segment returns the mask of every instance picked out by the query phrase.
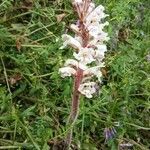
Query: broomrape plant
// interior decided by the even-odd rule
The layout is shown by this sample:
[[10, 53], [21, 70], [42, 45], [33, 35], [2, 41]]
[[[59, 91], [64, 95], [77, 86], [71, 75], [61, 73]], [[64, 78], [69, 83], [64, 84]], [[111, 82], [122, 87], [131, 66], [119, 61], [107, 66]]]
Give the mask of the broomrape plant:
[[[71, 24], [70, 27], [75, 34], [75, 36], [73, 37], [67, 34], [63, 34], [62, 36], [63, 42], [64, 40], [63, 45], [61, 48], [62, 49], [67, 46], [71, 46], [74, 49], [73, 58], [66, 60], [64, 67], [59, 69], [59, 71], [61, 75], [61, 77], [68, 77], [72, 76], [74, 79], [72, 103], [70, 115], [68, 122], [69, 125], [73, 124], [76, 120], [78, 115], [79, 103], [79, 99], [81, 94], [88, 98], [92, 98], [94, 93], [96, 93], [98, 85], [102, 80], [102, 75], [101, 68], [105, 66], [103, 60], [105, 56], [105, 52], [107, 51], [107, 48], [104, 42], [109, 40], [108, 34], [107, 33], [103, 31], [104, 27], [108, 25], [110, 23], [106, 22], [103, 22], [104, 18], [109, 15], [104, 13], [105, 8], [101, 5], [100, 4], [97, 8], [95, 5], [91, 0], [75, 0], [72, 2], [75, 10], [77, 12], [78, 18], [77, 22], [75, 24]], [[72, 137], [72, 129], [70, 130], [68, 134], [66, 140], [66, 145], [70, 145]], [[96, 76], [97, 80], [95, 80], [94, 76]]]

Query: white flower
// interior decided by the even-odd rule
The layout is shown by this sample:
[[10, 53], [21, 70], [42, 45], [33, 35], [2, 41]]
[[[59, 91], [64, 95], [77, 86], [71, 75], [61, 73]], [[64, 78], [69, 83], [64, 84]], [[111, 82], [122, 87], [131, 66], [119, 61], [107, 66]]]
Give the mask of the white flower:
[[75, 53], [73, 54], [76, 59], [80, 61], [80, 63], [86, 64], [85, 65], [90, 63], [96, 60], [93, 58], [94, 52], [95, 51], [91, 48], [86, 48], [88, 47], [84, 48], [80, 49], [81, 50], [77, 53], [73, 52]]
[[59, 48], [62, 49], [68, 45], [76, 49], [80, 49], [81, 47], [81, 43], [74, 38], [69, 35], [65, 34], [64, 35], [63, 33], [62, 38], [64, 42], [62, 47]]
[[79, 68], [83, 70], [86, 70], [87, 68], [87, 66], [73, 59], [68, 59], [65, 63], [65, 64], [63, 65], [68, 66]]
[[89, 35], [92, 37], [96, 37], [102, 33], [104, 31], [102, 31], [104, 27], [108, 25], [110, 23], [106, 22], [102, 24], [100, 24], [97, 22], [94, 23], [91, 23], [88, 27]]
[[83, 70], [86, 70], [87, 68], [88, 67], [84, 64], [79, 62], [78, 67]]
[[76, 70], [70, 67], [62, 67], [64, 68], [60, 68], [59, 71], [61, 73], [61, 77], [64, 78], [68, 76], [75, 75], [76, 74]]
[[105, 41], [107, 41], [111, 38], [108, 37], [108, 33], [101, 31], [103, 32], [99, 33], [98, 37], [97, 35], [98, 42], [102, 42], [101, 43]]
[[[81, 83], [79, 86], [78, 91], [82, 94], [86, 96], [88, 98], [92, 98], [93, 95], [96, 91], [98, 86], [95, 82], [91, 82], [92, 77], [96, 77], [100, 83], [102, 79], [102, 75], [101, 68], [105, 66], [104, 65], [103, 60], [105, 56], [105, 52], [107, 51], [107, 48], [104, 42], [109, 40], [108, 34], [107, 33], [103, 31], [104, 27], [110, 23], [106, 22], [103, 23], [103, 19], [108, 15], [104, 13], [105, 8], [101, 5], [95, 8], [95, 4], [93, 2], [84, 0], [73, 0], [73, 4], [78, 15], [79, 19], [76, 24], [71, 24], [70, 27], [75, 33], [74, 37], [71, 36], [66, 34], [62, 35], [62, 38], [64, 42], [62, 47], [60, 48], [63, 48], [68, 45], [76, 49], [77, 50], [73, 53], [74, 59], [67, 59], [64, 65], [64, 68], [60, 68], [59, 71], [61, 75], [63, 78], [67, 76], [73, 76], [73, 75], [78, 79], [80, 80], [78, 77], [81, 77]], [[83, 73], [82, 76], [80, 76], [81, 71]], [[85, 36], [86, 38], [82, 37]], [[85, 47], [82, 46], [85, 45]]]
[[94, 44], [94, 46], [98, 44], [103, 44], [104, 41], [107, 41], [111, 38], [109, 38], [107, 33], [102, 31], [101, 33], [100, 33], [96, 36], [89, 42], [88, 46], [93, 46]]
[[79, 33], [79, 27], [77, 25], [73, 24], [71, 24], [70, 27], [75, 33]]
[[95, 7], [95, 4], [91, 2], [89, 5], [88, 9], [87, 14], [88, 15], [92, 12]]
[[94, 12], [98, 14], [98, 15], [102, 15], [100, 14], [106, 9], [101, 5], [99, 5], [99, 6], [95, 8]]
[[98, 58], [100, 57], [98, 56], [100, 56], [104, 57], [105, 53], [107, 50], [107, 49], [106, 45], [102, 44], [103, 45], [96, 45], [97, 49], [95, 51], [95, 56], [93, 57]]
[[69, 66], [78, 67], [78, 62], [76, 60], [72, 59], [68, 59], [65, 63], [64, 66]]
[[109, 21], [108, 23], [107, 21], [103, 23], [95, 22], [90, 23], [88, 27], [89, 30], [93, 28], [93, 27], [96, 28], [96, 27], [99, 28], [99, 31], [102, 31], [104, 27], [109, 25]]
[[105, 54], [105, 53], [107, 50], [107, 49], [106, 45], [102, 44], [104, 45], [96, 45], [97, 49], [96, 48], [94, 57], [100, 64], [103, 59]]
[[98, 44], [96, 45], [97, 49], [98, 50], [102, 53], [106, 52], [107, 50], [107, 48], [105, 44]]
[[86, 24], [88, 27], [90, 23], [97, 22], [101, 22], [101, 20], [107, 16], [109, 15], [107, 15], [102, 11], [104, 11], [104, 7], [101, 5], [100, 5], [94, 9], [86, 18]]
[[[99, 27], [94, 25], [95, 26], [92, 25], [88, 27], [88, 29], [90, 37], [94, 37], [98, 35], [100, 32], [100, 28]], [[101, 30], [101, 32], [102, 32], [102, 31]]]
[[97, 50], [96, 52], [95, 50], [95, 54], [96, 62], [97, 64], [101, 63], [104, 58], [104, 54]]
[[96, 75], [100, 68], [99, 66], [95, 66], [97, 67], [93, 67], [89, 68], [83, 72], [83, 74], [84, 76], [89, 75]]
[[80, 4], [83, 3], [83, 0], [74, 0], [74, 3]]
[[76, 40], [82, 45], [82, 40], [81, 36], [79, 36], [76, 34], [74, 38]]
[[89, 82], [81, 84], [80, 85], [78, 91], [82, 94], [86, 96], [88, 98], [92, 98], [92, 93], [93, 95], [96, 91], [96, 87], [95, 89], [96, 83], [94, 82]]
[[104, 67], [104, 63], [101, 63], [101, 65], [93, 67], [86, 69], [83, 73], [84, 76], [96, 76], [97, 77], [99, 82], [101, 82], [102, 73], [100, 69], [102, 67]]

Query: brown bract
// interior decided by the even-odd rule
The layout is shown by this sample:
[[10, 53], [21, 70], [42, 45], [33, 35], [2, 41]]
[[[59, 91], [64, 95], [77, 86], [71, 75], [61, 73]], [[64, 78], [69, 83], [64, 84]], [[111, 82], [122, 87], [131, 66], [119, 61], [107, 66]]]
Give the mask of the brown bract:
[[55, 16], [57, 17], [56, 18], [58, 23], [62, 21], [62, 20], [66, 15], [67, 14], [63, 13]]

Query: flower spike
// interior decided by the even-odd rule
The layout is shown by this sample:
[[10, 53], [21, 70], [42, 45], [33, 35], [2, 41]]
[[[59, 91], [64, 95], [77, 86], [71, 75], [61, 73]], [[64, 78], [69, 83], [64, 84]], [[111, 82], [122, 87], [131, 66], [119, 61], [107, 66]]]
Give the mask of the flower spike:
[[[83, 95], [88, 98], [92, 98], [95, 93], [97, 93], [98, 89], [98, 85], [102, 82], [102, 75], [101, 68], [105, 66], [103, 60], [105, 56], [105, 52], [107, 51], [107, 46], [106, 48], [105, 42], [109, 40], [108, 34], [102, 30], [106, 26], [110, 24], [107, 22], [103, 22], [104, 18], [108, 16], [104, 11], [105, 10], [103, 6], [101, 5], [95, 8], [95, 4], [90, 0], [73, 0], [73, 5], [78, 16], [78, 19], [76, 23], [70, 25], [71, 30], [75, 33], [75, 36], [73, 37], [67, 34], [62, 35], [63, 45], [61, 48], [63, 48], [67, 46], [71, 46], [71, 47], [76, 50], [73, 52], [73, 58], [66, 60], [64, 67], [59, 69], [59, 73], [60, 72], [62, 77], [72, 76], [74, 79], [74, 83], [72, 97], [72, 101], [71, 112], [67, 124], [71, 125], [72, 124], [76, 121], [78, 114], [80, 98], [80, 95]], [[70, 146], [72, 138], [72, 129], [71, 129], [67, 136], [65, 141], [68, 148]], [[97, 78], [92, 78], [95, 76]]]

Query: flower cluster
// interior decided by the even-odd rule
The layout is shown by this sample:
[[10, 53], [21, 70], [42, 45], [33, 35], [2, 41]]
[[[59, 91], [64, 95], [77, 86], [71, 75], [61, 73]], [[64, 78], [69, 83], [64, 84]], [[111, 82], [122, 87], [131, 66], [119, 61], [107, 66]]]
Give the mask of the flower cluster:
[[62, 38], [64, 42], [62, 47], [61, 48], [61, 49], [67, 47], [65, 46], [70, 46], [76, 50], [73, 54], [74, 58], [72, 59], [68, 59], [65, 63], [65, 67], [59, 69], [59, 73], [60, 72], [62, 77], [71, 76], [78, 77], [78, 73], [82, 74], [82, 78], [80, 83], [79, 84], [78, 91], [82, 94], [86, 96], [88, 98], [92, 98], [92, 95], [96, 92], [96, 88], [97, 84], [92, 76], [96, 76], [99, 82], [101, 82], [102, 73], [101, 72], [101, 67], [105, 67], [103, 61], [105, 53], [107, 50], [107, 48], [104, 42], [109, 40], [108, 34], [107, 33], [103, 31], [103, 28], [109, 24], [108, 22], [103, 23], [103, 19], [107, 16], [109, 16], [104, 13], [104, 8], [101, 4], [97, 7], [95, 7], [95, 4], [89, 0], [74, 0], [73, 3], [75, 9], [78, 15], [79, 19], [76, 24], [71, 24], [70, 27], [75, 33], [75, 36], [73, 37], [67, 34], [62, 35]]

